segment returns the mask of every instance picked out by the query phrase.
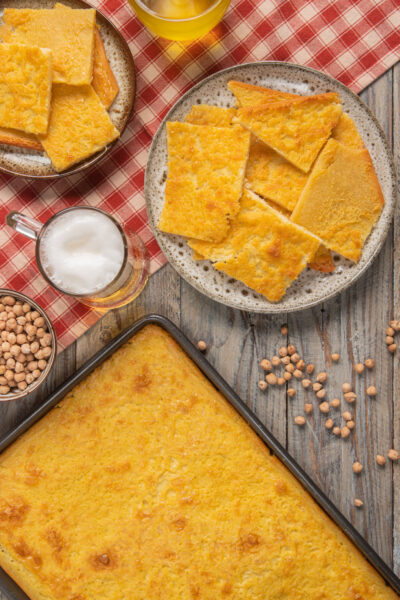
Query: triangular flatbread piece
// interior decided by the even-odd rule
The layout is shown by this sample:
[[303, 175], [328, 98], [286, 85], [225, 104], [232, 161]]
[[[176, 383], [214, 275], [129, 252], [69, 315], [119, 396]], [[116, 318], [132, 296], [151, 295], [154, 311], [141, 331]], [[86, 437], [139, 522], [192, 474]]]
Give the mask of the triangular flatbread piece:
[[368, 150], [355, 150], [345, 146], [335, 140], [330, 139], [319, 156], [292, 216], [293, 222], [301, 225], [320, 237], [327, 247], [356, 262], [360, 257], [363, 246], [382, 210], [384, 199]]
[[301, 227], [297, 227], [288, 219], [250, 191], [245, 190], [242, 197], [240, 211], [233, 221], [228, 235], [219, 245], [192, 239], [188, 243], [196, 253], [212, 261], [215, 268], [241, 281], [251, 288], [264, 295], [270, 302], [276, 302], [281, 299], [290, 285], [298, 276], [315, 254], [320, 244], [321, 240]]
[[253, 106], [263, 104], [274, 103], [282, 101], [298, 99], [301, 96], [263, 87], [232, 80], [226, 85], [234, 95], [237, 101], [238, 107]]
[[342, 111], [340, 100], [337, 94], [329, 93], [320, 95], [304, 97], [291, 101], [238, 109], [237, 116], [233, 121], [239, 123], [248, 129], [262, 141], [304, 172], [308, 172], [318, 153], [330, 135], [332, 129], [336, 126]]

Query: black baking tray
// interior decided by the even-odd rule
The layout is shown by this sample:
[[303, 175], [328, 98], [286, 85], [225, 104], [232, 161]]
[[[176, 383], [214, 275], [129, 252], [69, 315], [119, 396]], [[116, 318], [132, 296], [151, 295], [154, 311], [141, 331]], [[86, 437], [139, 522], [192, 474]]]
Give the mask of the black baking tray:
[[[35, 411], [4, 438], [0, 442], [0, 453], [51, 409], [76, 385], [81, 381], [117, 349], [148, 324], [154, 324], [158, 325], [168, 332], [183, 349], [203, 373], [230, 403], [264, 442], [272, 453], [280, 459], [320, 506], [334, 521], [382, 576], [386, 582], [390, 586], [400, 595], [400, 580], [369, 545], [365, 540], [289, 454], [210, 364], [199, 351], [171, 321], [161, 315], [149, 315], [137, 321], [108, 344], [87, 362], [46, 400], [42, 406]], [[0, 568], [0, 590], [11, 600], [29, 600], [27, 596], [4, 571]]]

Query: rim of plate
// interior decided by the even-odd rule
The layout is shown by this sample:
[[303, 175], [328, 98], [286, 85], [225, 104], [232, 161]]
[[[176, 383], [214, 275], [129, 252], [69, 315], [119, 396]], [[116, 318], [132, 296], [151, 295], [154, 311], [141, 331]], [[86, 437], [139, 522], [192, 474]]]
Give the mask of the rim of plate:
[[[128, 44], [124, 37], [108, 17], [100, 10], [85, 0], [60, 0], [63, 3], [74, 8], [87, 8], [96, 10], [96, 17], [99, 21], [100, 29], [104, 26], [110, 29], [121, 48], [127, 67], [125, 77], [129, 82], [129, 98], [124, 111], [125, 115], [121, 120], [121, 129], [115, 124], [120, 133], [120, 136], [102, 149], [93, 155], [64, 171], [60, 172], [53, 171], [41, 174], [30, 173], [26, 167], [26, 172], [15, 170], [11, 167], [4, 166], [0, 164], [0, 172], [19, 177], [23, 177], [34, 180], [47, 180], [58, 179], [63, 177], [77, 174], [100, 162], [109, 154], [113, 147], [117, 144], [126, 128], [132, 116], [136, 97], [136, 70], [134, 60]], [[55, 4], [58, 0], [49, 0], [49, 4]], [[112, 105], [106, 110], [110, 113], [112, 109]], [[26, 4], [31, 3], [27, 0]]]
[[[169, 263], [173, 266], [180, 276], [198, 291], [215, 301], [230, 307], [249, 312], [265, 314], [277, 314], [293, 312], [308, 309], [327, 301], [342, 293], [360, 278], [371, 265], [379, 253], [385, 241], [392, 222], [397, 199], [397, 173], [392, 153], [381, 125], [369, 107], [363, 102], [359, 96], [344, 84], [327, 74], [312, 68], [282, 61], [258, 61], [233, 66], [221, 70], [206, 77], [192, 87], [179, 98], [170, 109], [159, 126], [153, 138], [150, 148], [146, 166], [144, 187], [147, 213], [150, 225], [158, 243]], [[154, 219], [153, 210], [149, 189], [151, 184], [149, 172], [153, 157], [159, 143], [159, 139], [171, 114], [184, 103], [186, 99], [203, 86], [214, 79], [224, 74], [244, 71], [251, 67], [280, 68], [291, 69], [316, 76], [325, 82], [341, 89], [355, 101], [373, 122], [385, 149], [385, 159], [389, 166], [391, 186], [390, 197], [385, 198], [385, 206], [390, 205], [384, 224], [380, 223], [382, 218], [383, 211], [374, 227], [381, 225], [380, 235], [368, 258], [364, 264], [358, 267], [359, 263], [354, 264], [354, 273], [348, 280], [343, 282], [335, 289], [318, 298], [303, 302], [297, 306], [284, 306], [286, 293], [279, 302], [251, 308], [244, 306], [240, 298], [233, 294], [231, 299], [221, 299], [212, 291], [199, 284], [193, 273], [182, 273], [178, 260], [172, 255], [164, 242], [164, 237], [169, 236], [158, 230]], [[242, 284], [248, 290], [250, 294], [255, 291]], [[186, 238], [181, 237], [185, 242]]]

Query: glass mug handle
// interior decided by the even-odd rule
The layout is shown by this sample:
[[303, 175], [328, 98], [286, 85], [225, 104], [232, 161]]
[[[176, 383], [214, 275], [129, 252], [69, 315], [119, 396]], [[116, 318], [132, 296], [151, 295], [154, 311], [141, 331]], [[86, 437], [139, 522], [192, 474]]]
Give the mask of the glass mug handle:
[[18, 232], [33, 240], [37, 240], [39, 234], [43, 226], [43, 223], [16, 211], [12, 211], [7, 215], [6, 220], [7, 225], [11, 227]]

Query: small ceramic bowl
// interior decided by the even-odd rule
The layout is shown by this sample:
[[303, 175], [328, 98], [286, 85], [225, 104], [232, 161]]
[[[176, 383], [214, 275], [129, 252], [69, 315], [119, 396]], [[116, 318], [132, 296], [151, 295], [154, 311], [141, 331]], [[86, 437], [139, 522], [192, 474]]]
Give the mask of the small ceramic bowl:
[[47, 360], [47, 365], [38, 378], [30, 384], [29, 384], [25, 390], [12, 390], [6, 394], [0, 395], [0, 402], [20, 399], [25, 397], [43, 384], [53, 367], [57, 351], [56, 335], [52, 323], [44, 310], [37, 303], [27, 296], [21, 293], [8, 289], [0, 288], [0, 297], [5, 296], [10, 296], [25, 303], [27, 303], [45, 319], [48, 332], [51, 334], [52, 340], [52, 350], [51, 354]]

